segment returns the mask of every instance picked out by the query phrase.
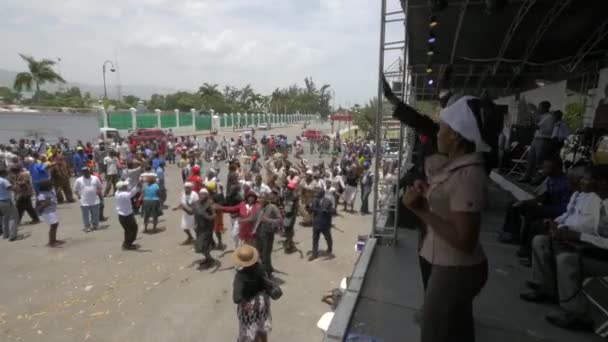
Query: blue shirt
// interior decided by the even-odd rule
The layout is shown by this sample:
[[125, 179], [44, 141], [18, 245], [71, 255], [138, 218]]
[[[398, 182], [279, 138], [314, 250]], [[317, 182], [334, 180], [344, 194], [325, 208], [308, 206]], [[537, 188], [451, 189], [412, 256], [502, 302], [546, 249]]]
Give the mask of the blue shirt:
[[0, 200], [10, 200], [11, 198], [11, 193], [8, 189], [11, 185], [11, 184], [6, 178], [0, 177]]
[[81, 170], [86, 164], [86, 155], [81, 155], [78, 153], [76, 153], [73, 157], [73, 165], [75, 172], [76, 175], [80, 174]]
[[548, 177], [546, 185], [547, 189], [548, 200], [545, 204], [549, 209], [552, 215], [556, 217], [560, 215], [566, 211], [572, 192], [569, 186], [566, 175], [560, 175], [558, 176]]
[[46, 165], [42, 163], [34, 163], [32, 166], [30, 171], [33, 183], [37, 183], [41, 181], [50, 179], [50, 177], [48, 171], [47, 165]]
[[158, 197], [159, 189], [160, 189], [158, 184], [154, 183], [153, 184], [149, 184], [144, 186], [143, 191], [144, 196], [144, 200], [160, 200], [159, 195]]
[[155, 170], [158, 169], [160, 164], [163, 160], [164, 159], [158, 158], [154, 158], [152, 162], [152, 166]]

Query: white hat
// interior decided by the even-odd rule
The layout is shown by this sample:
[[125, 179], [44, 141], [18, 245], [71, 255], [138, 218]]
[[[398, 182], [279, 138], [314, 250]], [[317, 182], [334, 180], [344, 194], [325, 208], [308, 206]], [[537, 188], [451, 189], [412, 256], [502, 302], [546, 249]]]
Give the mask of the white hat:
[[452, 129], [471, 142], [475, 143], [476, 148], [476, 152], [486, 152], [490, 151], [490, 147], [484, 142], [481, 136], [480, 130], [477, 124], [474, 114], [468, 104], [468, 100], [475, 99], [475, 97], [469, 96], [463, 96], [451, 105], [440, 111], [440, 119]]
[[120, 181], [116, 183], [116, 188], [119, 189], [120, 189], [129, 185], [130, 184], [126, 181]]
[[194, 184], [193, 186], [193, 183], [189, 182], [185, 182], [184, 185], [184, 187], [193, 188]]
[[202, 188], [199, 192], [199, 196], [200, 194], [204, 194], [208, 195], [209, 193], [207, 189], [206, 188]]
[[309, 169], [306, 171], [307, 176], [308, 175], [313, 175], [313, 171]]

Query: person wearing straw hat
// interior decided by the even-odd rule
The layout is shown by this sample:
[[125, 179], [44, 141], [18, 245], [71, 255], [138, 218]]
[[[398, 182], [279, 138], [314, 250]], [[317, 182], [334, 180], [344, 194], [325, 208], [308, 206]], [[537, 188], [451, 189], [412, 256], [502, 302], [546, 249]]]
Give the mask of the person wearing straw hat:
[[115, 195], [115, 206], [118, 216], [119, 221], [124, 231], [124, 238], [122, 246], [123, 250], [135, 250], [139, 248], [139, 246], [133, 242], [136, 240], [138, 230], [138, 226], [134, 214], [131, 198], [135, 196], [138, 191], [138, 187], [134, 187], [129, 190], [129, 182], [125, 181], [119, 181], [116, 185], [117, 191]]
[[188, 245], [194, 242], [193, 232], [195, 231], [195, 221], [193, 211], [193, 207], [195, 203], [199, 201], [199, 197], [197, 193], [193, 191], [194, 184], [190, 182], [186, 182], [184, 185], [184, 191], [181, 197], [180, 203], [177, 207], [173, 208], [173, 212], [180, 209], [182, 210], [181, 224], [181, 228], [187, 236], [186, 240], [182, 242], [182, 245]]
[[203, 188], [198, 193], [199, 200], [193, 207], [196, 231], [196, 236], [195, 251], [202, 254], [206, 258], [200, 262], [200, 266], [203, 267], [214, 261], [210, 253], [212, 247], [213, 237], [213, 227], [215, 214], [213, 209], [213, 205], [207, 189]]
[[255, 247], [248, 245], [242, 245], [233, 252], [232, 259], [237, 269], [233, 283], [233, 301], [237, 306], [237, 316], [239, 323], [239, 329], [237, 342], [267, 342], [269, 334], [271, 330], [272, 322], [270, 305], [271, 301], [266, 292], [267, 284], [266, 276], [263, 269], [259, 263], [259, 254]]
[[[485, 285], [488, 273], [488, 263], [479, 239], [482, 211], [485, 204], [488, 179], [484, 154], [492, 149], [486, 144], [486, 137], [490, 139], [498, 133], [490, 120], [483, 120], [484, 111], [492, 112], [493, 106], [477, 98], [464, 96], [441, 111], [437, 143], [438, 152], [448, 158], [427, 158], [425, 169], [437, 167], [433, 175], [429, 175], [428, 184], [420, 179], [408, 187], [403, 197], [403, 203], [427, 225], [428, 230], [419, 253], [423, 261], [431, 267], [425, 294], [421, 326], [421, 341], [475, 341], [473, 311], [473, 301]], [[436, 159], [441, 165], [431, 165]]]

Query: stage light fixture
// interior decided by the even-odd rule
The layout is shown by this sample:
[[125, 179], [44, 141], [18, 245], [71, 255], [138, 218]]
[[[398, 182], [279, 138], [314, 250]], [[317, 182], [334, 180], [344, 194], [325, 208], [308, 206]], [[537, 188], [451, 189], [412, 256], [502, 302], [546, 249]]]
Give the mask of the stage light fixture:
[[429, 78], [427, 81], [427, 83], [429, 86], [433, 86], [435, 82], [433, 78]]
[[433, 71], [433, 69], [431, 65], [429, 64], [426, 68], [426, 72], [427, 74], [431, 74]]
[[427, 52], [427, 56], [433, 56], [434, 54], [434, 48], [431, 46], [430, 46]]
[[436, 38], [435, 34], [431, 32], [429, 35], [428, 42], [429, 44], [433, 44], [436, 43]]
[[430, 15], [429, 26], [432, 28], [436, 27], [438, 25], [438, 21], [436, 16], [432, 15], [431, 17]]

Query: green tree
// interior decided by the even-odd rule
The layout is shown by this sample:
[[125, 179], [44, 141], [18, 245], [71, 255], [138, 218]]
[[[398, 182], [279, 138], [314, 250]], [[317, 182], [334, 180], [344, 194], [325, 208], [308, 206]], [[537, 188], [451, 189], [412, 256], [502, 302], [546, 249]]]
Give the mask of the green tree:
[[0, 101], [1, 101], [7, 104], [13, 104], [19, 101], [21, 96], [21, 94], [13, 91], [13, 90], [7, 87], [0, 87]]
[[140, 98], [136, 96], [132, 95], [126, 95], [125, 97], [124, 95], [122, 100], [127, 107], [133, 107], [137, 106], [137, 105], [140, 100]]
[[54, 83], [58, 82], [65, 83], [65, 80], [57, 73], [53, 70], [53, 66], [57, 63], [55, 61], [47, 59], [37, 60], [30, 56], [22, 54], [19, 54], [22, 59], [27, 62], [28, 66], [29, 72], [22, 72], [17, 75], [14, 82], [14, 89], [20, 92], [24, 89], [31, 91], [34, 86], [37, 92], [34, 95], [34, 100], [37, 100], [40, 90], [40, 86], [45, 83]]
[[157, 94], [153, 94], [150, 99], [148, 103], [148, 107], [152, 109], [167, 109], [166, 104], [166, 100], [164, 95]]

